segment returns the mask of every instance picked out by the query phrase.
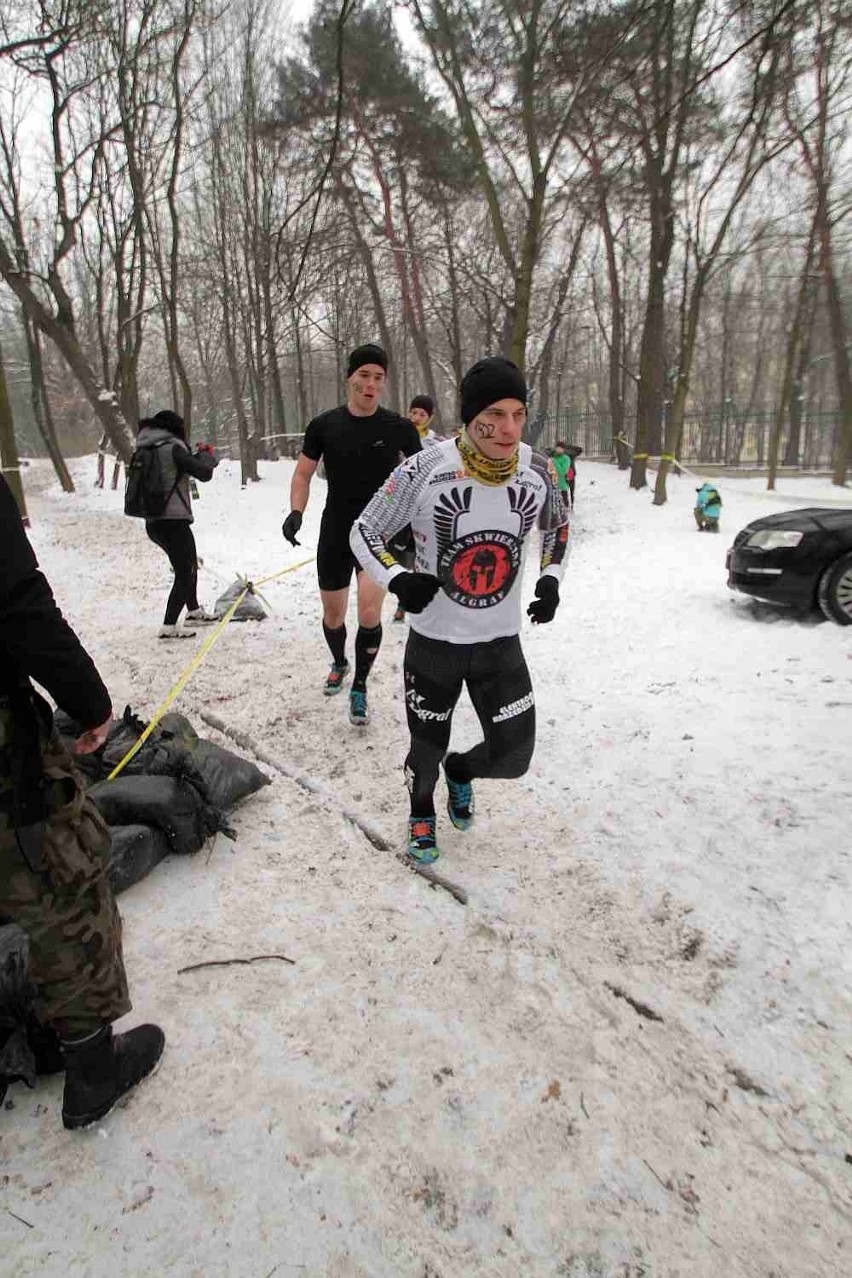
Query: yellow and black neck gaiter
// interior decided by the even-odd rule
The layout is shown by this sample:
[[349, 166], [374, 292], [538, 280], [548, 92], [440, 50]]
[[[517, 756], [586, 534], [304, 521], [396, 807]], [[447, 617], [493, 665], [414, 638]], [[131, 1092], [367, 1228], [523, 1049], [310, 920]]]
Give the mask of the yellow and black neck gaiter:
[[457, 444], [467, 475], [489, 486], [499, 486], [508, 482], [517, 472], [519, 461], [519, 449], [516, 448], [513, 454], [507, 458], [494, 460], [486, 457], [477, 447], [464, 426], [457, 440]]

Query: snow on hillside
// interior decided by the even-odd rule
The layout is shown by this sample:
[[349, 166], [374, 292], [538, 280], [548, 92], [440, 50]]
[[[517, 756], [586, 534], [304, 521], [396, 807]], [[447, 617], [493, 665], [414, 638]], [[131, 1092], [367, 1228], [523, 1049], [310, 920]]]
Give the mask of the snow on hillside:
[[[693, 478], [671, 479], [669, 505], [657, 509], [612, 466], [580, 463], [571, 561], [556, 622], [523, 635], [538, 700], [539, 743], [530, 773], [517, 783], [479, 783], [477, 826], [466, 836], [441, 825], [442, 870], [470, 892], [464, 907], [373, 847], [336, 807], [281, 776], [234, 815], [239, 838], [186, 861], [171, 859], [121, 898], [134, 1019], [157, 1018], [169, 1041], [160, 1072], [94, 1133], [73, 1139], [60, 1128], [60, 1079], [12, 1089], [0, 1126], [0, 1271], [11, 1276], [199, 1275], [205, 1278], [517, 1278], [831, 1278], [852, 1268], [850, 872], [852, 787], [852, 629], [794, 617], [732, 595], [725, 586], [724, 551], [741, 525], [779, 507], [850, 500], [823, 480], [786, 478], [772, 498], [752, 479], [718, 481], [725, 499], [722, 536], [698, 535], [692, 519]], [[263, 589], [275, 615], [263, 623], [230, 626], [178, 703], [193, 720], [207, 707], [289, 767], [310, 774], [400, 844], [406, 809], [401, 767], [407, 741], [400, 687], [405, 628], [389, 622], [371, 685], [372, 726], [360, 733], [348, 725], [345, 700], [320, 695], [327, 666], [311, 565]], [[151, 714], [200, 641], [164, 646], [155, 639], [170, 578], [165, 559], [121, 512], [121, 494], [93, 489], [94, 459], [74, 464], [79, 493], [64, 496], [41, 463], [26, 471], [35, 547], [63, 608], [94, 656], [120, 708]], [[322, 501], [317, 480], [297, 551], [280, 539], [292, 462], [262, 465], [263, 482], [240, 491], [237, 467], [224, 462], [195, 508], [205, 604], [240, 571], [256, 579], [313, 552]], [[177, 973], [193, 962], [276, 952], [296, 960]], [[472, 743], [476, 722], [466, 703], [457, 714], [456, 740]]]

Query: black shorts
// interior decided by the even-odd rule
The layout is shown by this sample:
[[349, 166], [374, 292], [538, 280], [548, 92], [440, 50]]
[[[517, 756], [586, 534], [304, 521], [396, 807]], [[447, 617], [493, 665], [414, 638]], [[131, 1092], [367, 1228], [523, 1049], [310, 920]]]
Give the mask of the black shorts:
[[327, 510], [322, 517], [317, 552], [317, 571], [319, 588], [324, 591], [335, 591], [345, 589], [350, 585], [353, 571], [357, 574], [363, 570], [350, 549], [349, 534], [356, 515], [350, 520], [329, 518]]

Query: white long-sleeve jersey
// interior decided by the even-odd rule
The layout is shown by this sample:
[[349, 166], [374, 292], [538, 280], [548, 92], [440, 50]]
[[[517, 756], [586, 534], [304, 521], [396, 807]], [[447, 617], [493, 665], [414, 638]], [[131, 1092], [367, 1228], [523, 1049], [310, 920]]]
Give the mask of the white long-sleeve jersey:
[[352, 526], [350, 543], [357, 560], [377, 583], [387, 588], [395, 576], [406, 570], [388, 550], [387, 541], [410, 522], [416, 549], [416, 571], [436, 575], [444, 586], [422, 613], [410, 616], [411, 628], [425, 637], [462, 644], [484, 642], [518, 633], [521, 625], [521, 588], [525, 543], [534, 525], [539, 526], [541, 542], [540, 572], [561, 580], [569, 554], [569, 521], [550, 459], [522, 442], [516, 474], [505, 485], [486, 485], [466, 473], [454, 439], [414, 455], [395, 469]]

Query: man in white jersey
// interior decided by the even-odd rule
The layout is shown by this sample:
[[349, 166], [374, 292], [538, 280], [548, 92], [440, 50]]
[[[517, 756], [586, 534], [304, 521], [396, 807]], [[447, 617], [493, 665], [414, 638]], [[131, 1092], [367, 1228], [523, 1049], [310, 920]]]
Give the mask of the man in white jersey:
[[[411, 742], [404, 768], [411, 798], [407, 851], [418, 862], [433, 862], [439, 855], [433, 794], [442, 758], [448, 789], [448, 813], [455, 828], [466, 831], [473, 823], [473, 778], [516, 778], [526, 772], [534, 750], [535, 714], [531, 680], [519, 641], [523, 558], [526, 539], [537, 523], [541, 536], [540, 575], [528, 613], [534, 623], [551, 622], [558, 606], [560, 582], [568, 554], [568, 514], [561, 500], [552, 462], [520, 440], [526, 419], [527, 388], [522, 372], [508, 360], [491, 356], [476, 363], [461, 380], [461, 435], [415, 456], [397, 467], [352, 526], [351, 545], [355, 556], [375, 581], [395, 594], [412, 618], [404, 665], [406, 706]], [[454, 707], [465, 684], [484, 731], [484, 740], [467, 752], [446, 754]], [[410, 522], [416, 549], [415, 571], [407, 571], [388, 550], [388, 541]]]

